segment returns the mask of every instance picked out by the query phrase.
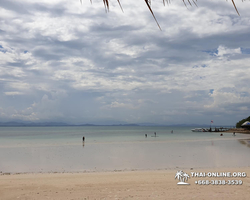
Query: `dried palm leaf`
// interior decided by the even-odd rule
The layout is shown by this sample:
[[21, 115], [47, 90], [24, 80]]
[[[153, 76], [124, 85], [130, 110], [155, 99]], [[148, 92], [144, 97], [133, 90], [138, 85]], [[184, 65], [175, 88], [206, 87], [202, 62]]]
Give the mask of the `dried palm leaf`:
[[[145, 0], [145, 2], [150, 11], [158, 26], [161, 31], [161, 28], [155, 16], [151, 7], [151, 0]], [[192, 3], [198, 7], [196, 3], [198, 1], [196, 0], [192, 0], [192, 2], [189, 0], [182, 0], [185, 6], [187, 7], [186, 1], [188, 2], [191, 7], [192, 5]], [[109, 0], [103, 0], [104, 5], [106, 13], [107, 12], [109, 11]], [[234, 0], [231, 0], [236, 11], [238, 15], [240, 15], [237, 8], [235, 3]], [[171, 0], [170, 0], [163, 0], [163, 4], [165, 7], [165, 1], [166, 1], [167, 4], [170, 4]], [[123, 9], [121, 5], [120, 0], [117, 0], [117, 2], [118, 2], [121, 9], [123, 12]], [[82, 5], [82, 0], [80, 0], [80, 1]], [[92, 0], [89, 1], [92, 3]], [[242, 2], [244, 1], [246, 0], [242, 0]]]

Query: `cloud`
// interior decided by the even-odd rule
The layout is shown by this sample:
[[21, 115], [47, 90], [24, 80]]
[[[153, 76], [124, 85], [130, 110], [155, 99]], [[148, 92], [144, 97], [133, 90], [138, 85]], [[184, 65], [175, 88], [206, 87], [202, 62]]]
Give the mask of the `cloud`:
[[[239, 3], [237, 6], [242, 17], [238, 17], [232, 5], [228, 2], [201, 1], [198, 8], [190, 7], [186, 8], [181, 1], [173, 1], [169, 7], [163, 7], [159, 1], [152, 2], [153, 10], [163, 31], [159, 30], [153, 18], [144, 2], [129, 0], [123, 3], [124, 14], [116, 2], [111, 3], [110, 12], [106, 14], [102, 2], [87, 3], [83, 6], [77, 1], [58, 0], [54, 1], [25, 0], [21, 2], [10, 0], [2, 0], [0, 4], [0, 94], [1, 120], [60, 121], [74, 123], [137, 123], [150, 122], [168, 124], [180, 122], [185, 123], [204, 123], [214, 115], [220, 123], [233, 123], [239, 119], [248, 116], [249, 91], [248, 86], [250, 69], [248, 52], [250, 48], [249, 35], [250, 15], [248, 11], [249, 2]], [[227, 88], [233, 88], [229, 93]]]
[[22, 93], [21, 92], [17, 92], [13, 91], [14, 92], [5, 92], [5, 95], [22, 95]]
[[229, 55], [242, 54], [241, 49], [240, 47], [235, 49], [230, 49], [223, 46], [219, 46], [218, 49], [218, 53], [215, 55], [220, 56]]
[[103, 108], [123, 108], [134, 109], [138, 109], [138, 107], [136, 107], [131, 104], [120, 103], [116, 101], [115, 102], [111, 102], [111, 104], [109, 105], [104, 106]]

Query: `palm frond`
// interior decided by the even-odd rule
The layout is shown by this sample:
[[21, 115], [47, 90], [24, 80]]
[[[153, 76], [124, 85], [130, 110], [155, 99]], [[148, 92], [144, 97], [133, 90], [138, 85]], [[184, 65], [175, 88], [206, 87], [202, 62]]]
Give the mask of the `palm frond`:
[[[155, 16], [151, 7], [151, 0], [145, 0], [145, 2], [148, 8], [156, 22], [160, 30], [161, 30], [161, 28]], [[196, 3], [198, 1], [196, 0], [192, 0], [192, 3], [191, 0], [182, 0], [185, 6], [187, 7], [186, 1], [191, 7], [193, 3], [196, 7], [198, 7]], [[106, 13], [107, 12], [109, 12], [109, 1], [111, 0], [103, 0], [104, 5]], [[235, 0], [231, 0], [234, 7], [234, 8], [239, 16], [240, 16], [239, 12], [234, 1]], [[167, 4], [170, 4], [171, 0], [164, 0], [163, 0], [163, 4], [165, 7], [165, 1], [166, 1]], [[122, 11], [123, 11], [122, 4], [121, 6], [120, 0], [117, 0], [118, 3]], [[80, 1], [82, 5], [82, 0], [80, 0]], [[242, 2], [245, 1], [247, 0], [242, 0]], [[90, 0], [91, 2], [92, 4], [92, 0]]]
[[150, 6], [151, 2], [149, 4], [149, 0], [145, 0], [146, 3], [148, 7], [156, 22], [160, 30], [161, 30], [161, 28], [153, 12], [151, 8], [151, 4]]
[[[239, 17], [240, 15], [234, 2], [234, 0], [232, 0], [232, 2], [236, 11], [238, 13]], [[242, 1], [243, 3], [243, 0]]]

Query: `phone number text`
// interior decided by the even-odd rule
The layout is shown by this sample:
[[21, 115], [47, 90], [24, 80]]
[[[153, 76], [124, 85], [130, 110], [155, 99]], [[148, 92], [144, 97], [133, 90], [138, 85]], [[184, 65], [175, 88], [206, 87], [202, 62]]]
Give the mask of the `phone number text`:
[[243, 183], [243, 181], [241, 180], [199, 180], [194, 182], [196, 183], [194, 184], [201, 185], [242, 185]]

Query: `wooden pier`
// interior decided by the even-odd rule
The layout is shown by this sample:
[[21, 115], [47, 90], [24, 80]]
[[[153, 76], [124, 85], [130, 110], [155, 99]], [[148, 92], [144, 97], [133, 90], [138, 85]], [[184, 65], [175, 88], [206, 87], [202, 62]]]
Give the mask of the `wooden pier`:
[[232, 126], [230, 127], [209, 127], [211, 128], [207, 129], [207, 132], [224, 132], [234, 128], [236, 128]]

